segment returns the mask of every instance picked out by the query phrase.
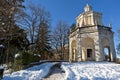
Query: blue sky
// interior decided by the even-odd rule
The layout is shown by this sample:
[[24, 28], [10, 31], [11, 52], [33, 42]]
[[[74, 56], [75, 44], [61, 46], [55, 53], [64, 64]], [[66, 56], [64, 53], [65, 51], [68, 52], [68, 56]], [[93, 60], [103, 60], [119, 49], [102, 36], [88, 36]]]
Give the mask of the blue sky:
[[28, 3], [28, 1], [32, 1], [35, 4], [39, 5], [39, 4], [45, 7], [46, 10], [50, 12], [52, 21], [51, 22], [52, 26], [54, 27], [59, 20], [61, 20], [67, 22], [70, 26], [74, 21], [75, 23], [75, 18], [82, 12], [84, 11], [84, 8], [87, 3], [92, 6], [93, 10], [94, 11], [101, 12], [103, 15], [103, 23], [106, 27], [110, 22], [112, 25], [113, 30], [115, 33], [115, 44], [116, 46], [117, 38], [116, 34], [118, 27], [120, 30], [120, 8], [119, 10], [120, 6], [120, 0], [26, 0]]

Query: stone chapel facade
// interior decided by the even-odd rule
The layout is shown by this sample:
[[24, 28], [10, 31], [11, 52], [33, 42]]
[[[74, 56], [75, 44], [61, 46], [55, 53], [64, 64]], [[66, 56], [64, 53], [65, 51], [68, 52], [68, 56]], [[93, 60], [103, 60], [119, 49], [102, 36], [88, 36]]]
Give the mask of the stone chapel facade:
[[108, 57], [109, 61], [115, 61], [116, 57], [115, 49], [114, 46], [114, 42], [113, 37], [114, 33], [111, 29], [111, 25], [107, 26], [104, 26], [102, 23], [102, 13], [93, 11], [91, 6], [87, 4], [84, 9], [84, 12], [79, 15], [76, 19], [76, 26], [75, 28], [70, 30], [69, 39], [69, 60], [72, 61], [102, 61], [106, 60], [106, 56], [104, 50], [106, 47], [108, 50]]

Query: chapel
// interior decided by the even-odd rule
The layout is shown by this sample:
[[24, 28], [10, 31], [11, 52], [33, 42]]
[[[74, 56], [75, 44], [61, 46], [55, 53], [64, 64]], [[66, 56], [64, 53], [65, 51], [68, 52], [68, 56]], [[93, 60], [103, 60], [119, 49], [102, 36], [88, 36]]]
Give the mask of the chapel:
[[[78, 17], [77, 15], [76, 21], [76, 25], [75, 27], [70, 29], [69, 40], [69, 61], [106, 61], [104, 60], [111, 61], [115, 61], [116, 57], [116, 54], [114, 46], [114, 39], [113, 41], [114, 36], [114, 32], [112, 31], [112, 27], [110, 23], [108, 26], [104, 26], [104, 24], [102, 22], [102, 13], [98, 12], [92, 10], [92, 7], [88, 4], [87, 4], [84, 9], [84, 13], [83, 11]], [[107, 49], [107, 54], [106, 52]]]

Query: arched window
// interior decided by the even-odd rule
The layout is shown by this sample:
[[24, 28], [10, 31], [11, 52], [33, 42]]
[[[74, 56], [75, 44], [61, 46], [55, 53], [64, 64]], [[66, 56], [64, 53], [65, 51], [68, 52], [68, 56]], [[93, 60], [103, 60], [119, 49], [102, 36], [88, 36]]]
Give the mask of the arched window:
[[110, 54], [109, 49], [110, 48], [106, 47], [104, 49], [104, 55], [105, 59], [103, 60], [108, 61], [112, 60], [110, 58]]

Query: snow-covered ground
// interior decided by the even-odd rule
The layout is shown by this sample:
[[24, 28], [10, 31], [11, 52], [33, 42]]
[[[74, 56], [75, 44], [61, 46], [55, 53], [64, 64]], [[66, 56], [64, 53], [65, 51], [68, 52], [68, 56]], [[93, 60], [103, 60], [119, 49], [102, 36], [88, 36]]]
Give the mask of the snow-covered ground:
[[0, 69], [3, 69], [3, 66], [0, 66]]
[[3, 80], [39, 80], [46, 76], [49, 72], [50, 68], [56, 63], [43, 63], [43, 64], [36, 66], [34, 66], [30, 68], [23, 70], [15, 72], [14, 72], [11, 74], [6, 74], [3, 76]]
[[79, 62], [75, 63], [63, 63], [61, 67], [62, 67], [62, 68], [65, 72], [66, 76], [66, 80], [120, 80], [120, 64], [118, 64], [110, 62]]
[[[52, 79], [50, 79], [51, 77], [46, 79], [47, 80], [51, 80], [55, 79], [53, 80], [58, 80], [58, 76], [60, 79], [61, 80], [120, 80], [120, 64], [118, 64], [111, 62], [81, 62], [73, 63], [63, 62], [61, 68], [66, 72], [64, 73], [63, 73], [65, 76], [64, 77], [56, 74], [61, 74], [63, 74], [61, 73], [60, 72], [62, 71], [60, 70], [55, 69], [55, 74], [53, 74]], [[53, 66], [57, 63], [53, 62], [48, 62], [50, 63], [44, 63], [40, 65], [36, 66], [34, 66], [25, 70], [21, 70], [21, 71], [14, 72], [11, 74], [6, 74], [3, 76], [3, 80], [40, 80], [46, 76], [49, 72], [52, 66]]]

